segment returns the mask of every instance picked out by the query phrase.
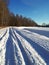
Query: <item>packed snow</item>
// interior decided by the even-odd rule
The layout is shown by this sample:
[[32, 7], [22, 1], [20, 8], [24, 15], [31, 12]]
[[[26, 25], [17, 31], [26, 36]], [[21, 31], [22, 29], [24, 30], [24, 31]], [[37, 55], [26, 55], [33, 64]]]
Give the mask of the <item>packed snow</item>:
[[35, 27], [5, 27], [7, 28], [0, 29], [0, 65], [49, 65], [49, 36], [48, 31], [49, 33], [49, 28]]

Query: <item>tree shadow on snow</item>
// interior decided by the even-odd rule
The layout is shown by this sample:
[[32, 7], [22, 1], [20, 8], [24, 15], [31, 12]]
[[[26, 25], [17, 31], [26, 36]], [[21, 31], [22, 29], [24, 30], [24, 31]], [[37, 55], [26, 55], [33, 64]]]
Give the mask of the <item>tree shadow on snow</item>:
[[32, 40], [21, 33], [21, 32], [17, 30], [15, 31], [28, 41], [31, 45], [38, 53], [45, 61], [47, 64], [48, 65], [49, 65], [49, 52], [45, 50], [45, 49], [36, 43], [32, 41]]
[[29, 29], [25, 29], [23, 30], [28, 30], [28, 31], [37, 33], [41, 35], [43, 35], [49, 37], [49, 31], [39, 30]]

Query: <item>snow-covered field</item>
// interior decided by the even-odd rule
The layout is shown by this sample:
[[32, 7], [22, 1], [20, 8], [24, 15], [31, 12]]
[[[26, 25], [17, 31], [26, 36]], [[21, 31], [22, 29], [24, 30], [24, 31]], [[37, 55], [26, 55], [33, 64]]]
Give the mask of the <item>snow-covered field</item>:
[[7, 28], [0, 29], [0, 65], [49, 65], [49, 28], [35, 27], [5, 27]]

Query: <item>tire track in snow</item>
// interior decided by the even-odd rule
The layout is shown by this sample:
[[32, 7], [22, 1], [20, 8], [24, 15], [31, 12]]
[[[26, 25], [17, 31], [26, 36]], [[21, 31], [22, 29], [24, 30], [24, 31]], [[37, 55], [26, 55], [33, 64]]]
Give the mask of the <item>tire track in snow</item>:
[[[9, 34], [8, 36], [9, 31], [7, 27], [7, 31], [5, 33], [6, 33], [3, 37], [0, 42], [0, 65], [5, 65], [5, 56], [6, 48], [6, 44]], [[2, 32], [4, 33], [4, 31]]]
[[[28, 58], [32, 64], [32, 65], [36, 64], [34, 65], [39, 65], [37, 64], [42, 65], [46, 65], [46, 63], [42, 60], [40, 56], [38, 56], [38, 53], [31, 47], [30, 43], [25, 40], [21, 35], [19, 35], [17, 31], [15, 33], [18, 38], [20, 41], [25, 51], [27, 56], [28, 56]], [[29, 48], [30, 48], [30, 49], [29, 50]]]
[[11, 30], [11, 27], [9, 30], [9, 36], [8, 40], [6, 44], [6, 56], [5, 54], [6, 58], [5, 56], [6, 62], [5, 60], [5, 65], [25, 65], [24, 59], [23, 58], [19, 47], [13, 33]]
[[[26, 32], [23, 33], [22, 29], [20, 32], [20, 30], [16, 30], [15, 28], [15, 31], [28, 41], [38, 53], [38, 55], [39, 53], [41, 57], [46, 61], [47, 65], [49, 65], [49, 52], [47, 51], [43, 48], [34, 42], [33, 43], [33, 39], [27, 38], [30, 36], [27, 37], [26, 35], [28, 34], [23, 34]], [[22, 33], [21, 34], [21, 32], [22, 32]], [[32, 37], [31, 36], [31, 38], [32, 38]]]
[[[15, 53], [16, 53], [16, 57], [17, 57], [16, 63], [17, 62], [17, 65], [26, 65], [22, 53], [16, 38], [17, 39], [16, 36], [15, 36], [14, 31], [11, 29], [12, 30], [12, 37], [13, 37], [14, 45], [15, 45]], [[17, 61], [18, 61], [18, 62]]]
[[9, 27], [9, 37], [6, 44], [6, 48], [5, 59], [5, 65], [16, 65], [14, 57], [14, 50], [13, 41], [11, 35], [12, 32], [11, 31]]
[[[33, 42], [33, 41], [26, 37], [25, 34], [23, 34], [23, 31], [22, 34], [20, 34], [21, 31], [18, 32], [18, 30], [11, 27], [11, 28], [10, 27], [5, 29], [7, 29], [7, 32], [5, 32], [5, 35], [4, 32], [3, 33], [4, 34], [3, 37], [1, 35], [2, 38], [0, 42], [0, 65], [46, 65], [45, 61], [39, 56], [37, 52], [41, 51], [39, 49], [40, 49], [40, 46], [39, 46]], [[45, 50], [43, 50], [43, 48], [41, 50], [43, 50], [41, 53], [44, 51], [46, 52]], [[37, 49], [36, 47], [39, 47], [38, 50]], [[45, 59], [49, 61], [48, 58]], [[47, 65], [49, 65], [47, 61]], [[34, 43], [33, 45], [31, 44]], [[35, 45], [34, 44], [35, 44]], [[32, 45], [32, 46], [31, 46]], [[36, 45], [37, 45], [37, 46]], [[33, 47], [32, 46], [33, 46]], [[35, 51], [36, 50], [36, 51]], [[38, 51], [39, 50], [39, 51]], [[37, 51], [37, 52], [36, 52]], [[40, 53], [39, 53], [40, 54]], [[46, 54], [45, 54], [46, 55]], [[42, 55], [41, 55], [42, 56]], [[48, 56], [49, 57], [49, 56]], [[26, 64], [25, 64], [26, 63]]]
[[14, 45], [14, 53], [16, 65], [25, 65], [25, 62], [23, 56], [19, 47], [18, 42], [15, 41], [13, 37]]
[[34, 64], [30, 62], [30, 60], [27, 55], [22, 45], [21, 44], [21, 43], [15, 33], [14, 33], [17, 40], [19, 46], [21, 50], [21, 52], [23, 56], [24, 60], [26, 64], [27, 65], [31, 65]]

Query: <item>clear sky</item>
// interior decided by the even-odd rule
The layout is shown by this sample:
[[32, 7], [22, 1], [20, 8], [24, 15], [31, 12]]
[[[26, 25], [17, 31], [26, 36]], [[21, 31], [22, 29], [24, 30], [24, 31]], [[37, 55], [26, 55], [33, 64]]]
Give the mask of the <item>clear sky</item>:
[[31, 18], [32, 19], [39, 24], [45, 23], [48, 24], [49, 22], [49, 0], [10, 0], [9, 6], [9, 10], [15, 14], [16, 16], [16, 14], [23, 15], [25, 17]]

